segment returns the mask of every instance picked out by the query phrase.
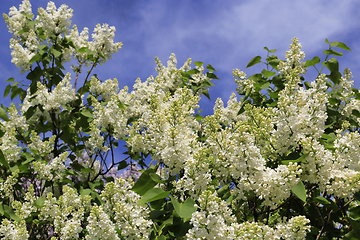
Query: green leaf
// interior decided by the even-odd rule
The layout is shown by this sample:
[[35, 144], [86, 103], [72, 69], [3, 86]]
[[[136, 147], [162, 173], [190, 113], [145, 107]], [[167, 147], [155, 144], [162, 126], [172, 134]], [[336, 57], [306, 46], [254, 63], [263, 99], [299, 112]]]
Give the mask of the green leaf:
[[328, 99], [329, 103], [334, 106], [335, 105], [339, 104], [341, 101], [342, 100], [335, 98], [331, 97], [329, 98]]
[[295, 196], [304, 202], [306, 202], [306, 190], [304, 185], [302, 181], [300, 181], [294, 186], [293, 186], [291, 190]]
[[[328, 140], [335, 140], [336, 138], [335, 134], [333, 133], [327, 134], [323, 133], [325, 134], [322, 134], [322, 138]], [[335, 122], [335, 121], [331, 124], [332, 126]]]
[[[30, 72], [29, 73], [26, 77], [28, 79], [32, 81], [32, 84], [35, 84], [36, 87], [37, 83], [35, 82], [39, 81], [43, 73], [43, 70], [38, 66]], [[29, 93], [33, 94], [35, 93], [31, 92]]]
[[326, 54], [337, 56], [343, 56], [343, 54], [341, 51], [340, 53], [334, 50], [330, 49], [323, 51], [324, 54]]
[[325, 43], [329, 43], [328, 39], [326, 37], [325, 42]]
[[158, 237], [157, 236], [155, 240], [166, 240], [166, 237], [163, 235], [162, 235]]
[[125, 169], [128, 165], [128, 163], [124, 160], [120, 162], [118, 166], [118, 170], [120, 170]]
[[203, 95], [204, 95], [210, 100], [211, 100], [210, 97], [209, 93], [207, 92], [209, 91], [203, 91]]
[[354, 198], [358, 201], [360, 201], [360, 191], [359, 191], [354, 194]]
[[195, 117], [196, 121], [201, 121], [205, 118], [204, 117], [198, 114], [197, 113]]
[[10, 207], [6, 205], [2, 205], [4, 212], [4, 214], [5, 216], [10, 218], [18, 222], [21, 221], [21, 220]]
[[80, 195], [82, 196], [86, 196], [91, 194], [92, 190], [90, 189], [85, 189], [81, 188], [80, 191]]
[[27, 94], [27, 91], [22, 89], [23, 88], [18, 88], [20, 89], [19, 96], [20, 99], [22, 103], [23, 102]]
[[34, 156], [29, 152], [25, 152], [21, 154], [24, 156], [25, 156], [26, 160], [23, 162], [22, 163], [23, 165], [28, 163], [34, 160]]
[[326, 75], [334, 84], [338, 84], [340, 83], [341, 73], [339, 72], [331, 72], [331, 73], [330, 75]]
[[152, 169], [150, 168], [143, 172], [140, 177], [136, 182], [131, 190], [137, 193], [141, 196], [142, 196], [148, 191], [154, 187], [157, 183], [151, 179], [150, 174], [150, 173], [154, 173], [154, 169]]
[[263, 69], [261, 73], [262, 75], [268, 78], [269, 78], [275, 75], [276, 73], [272, 71], [270, 71]]
[[[289, 159], [282, 161], [281, 161], [283, 165], [289, 165], [290, 162], [294, 163], [298, 163], [303, 161], [308, 155], [309, 154], [305, 154], [296, 159]], [[299, 153], [296, 152], [293, 153], [294, 155]], [[291, 154], [287, 157], [291, 158], [291, 155], [293, 154]]]
[[34, 201], [35, 204], [34, 205], [39, 208], [43, 207], [44, 205], [44, 201], [45, 203], [46, 198], [42, 197], [40, 197]]
[[83, 109], [81, 112], [82, 115], [86, 117], [91, 118], [91, 119], [94, 118], [92, 114], [90, 109]]
[[10, 121], [10, 120], [6, 113], [3, 109], [3, 108], [0, 107], [0, 118], [4, 120], [5, 121]]
[[360, 219], [360, 206], [358, 206], [356, 207], [351, 209], [350, 213], [350, 217], [357, 221], [359, 221]]
[[161, 179], [161, 177], [155, 173], [150, 173], [149, 175], [153, 181], [157, 182], [158, 183], [166, 183], [166, 181]]
[[24, 114], [24, 115], [26, 118], [26, 120], [30, 119], [34, 114], [36, 112], [36, 108], [39, 106], [37, 105], [33, 106], [32, 106], [28, 108], [28, 109]]
[[194, 64], [199, 67], [201, 67], [203, 64], [203, 62], [197, 61], [195, 61]]
[[167, 198], [170, 192], [171, 191], [164, 191], [163, 189], [159, 188], [152, 188], [152, 189], [148, 191], [144, 194], [140, 200], [138, 200], [138, 203], [146, 203], [155, 201], [161, 199]]
[[76, 51], [79, 53], [86, 53], [88, 48], [89, 47], [83, 47], [79, 49]]
[[174, 197], [170, 196], [171, 200], [172, 203], [176, 212], [181, 218], [188, 219], [192, 217], [192, 213], [193, 213], [196, 211], [195, 202], [192, 198], [187, 198], [183, 203], [179, 203]]
[[245, 112], [245, 104], [242, 104], [242, 105], [237, 114], [238, 115], [239, 115]]
[[352, 231], [348, 232], [344, 237], [343, 240], [358, 240], [360, 235], [360, 222], [352, 220], [353, 219], [348, 219], [350, 220], [351, 228], [352, 226]]
[[274, 53], [278, 50], [274, 49], [270, 50], [266, 47], [263, 48], [268, 51], [270, 53]]
[[34, 55], [30, 60], [29, 63], [31, 64], [39, 60], [41, 56], [38, 54]]
[[188, 71], [187, 70], [187, 74], [193, 75], [194, 74], [200, 73], [201, 72], [197, 69], [192, 69]]
[[0, 151], [0, 163], [7, 168], [9, 168], [8, 162], [7, 161], [1, 149]]
[[271, 84], [269, 83], [271, 82], [266, 82], [262, 84], [261, 85], [261, 89], [265, 89], [269, 88]]
[[335, 42], [331, 42], [330, 45], [330, 46], [334, 47], [338, 47], [345, 50], [350, 51], [352, 51], [347, 45], [341, 42], [339, 42], [333, 41]]
[[55, 49], [52, 49], [52, 54], [53, 54], [55, 58], [59, 58], [61, 56], [61, 52]]
[[332, 58], [327, 61], [323, 63], [331, 72], [338, 72], [339, 70], [339, 64], [337, 60], [338, 59]]
[[245, 67], [248, 68], [256, 64], [260, 63], [261, 57], [262, 56], [257, 56], [255, 57], [249, 61], [248, 65]]
[[125, 109], [127, 106], [125, 103], [119, 100], [117, 105], [119, 109]]
[[337, 111], [331, 109], [327, 109], [327, 115], [330, 116], [341, 116], [341, 113]]
[[281, 61], [282, 60], [275, 58], [277, 59], [273, 59], [269, 61], [269, 63], [274, 69], [278, 70], [277, 66], [278, 66]]
[[279, 92], [271, 92], [269, 95], [270, 97], [274, 99], [278, 99], [279, 97]]
[[16, 86], [13, 86], [12, 89], [10, 96], [12, 101], [16, 96], [17, 96], [21, 94], [24, 90], [23, 89]]
[[228, 204], [232, 202], [230, 201], [234, 201], [232, 200], [236, 199], [237, 194], [236, 196], [236, 194], [231, 194], [231, 196], [227, 199], [226, 203], [227, 201]]
[[6, 82], [13, 82], [14, 80], [13, 76], [11, 79], [10, 77], [7, 81], [6, 79]]
[[320, 58], [316, 56], [312, 59], [311, 60], [307, 60], [305, 63], [305, 67], [315, 66], [316, 64], [320, 63]]
[[307, 81], [305, 81], [304, 84], [307, 90], [311, 88], [312, 88], [309, 82]]
[[229, 185], [225, 185], [223, 186], [219, 189], [217, 190], [217, 194], [220, 198], [221, 197], [226, 193], [229, 192]]
[[325, 205], [329, 205], [332, 203], [325, 198], [323, 197], [315, 197], [314, 199], [314, 203], [315, 202]]
[[99, 51], [98, 53], [100, 57], [106, 61], [107, 61], [107, 59], [102, 51]]
[[358, 110], [354, 109], [352, 111], [352, 115], [356, 116], [356, 117], [360, 118], [360, 112]]
[[208, 69], [210, 71], [216, 71], [209, 63], [206, 67], [206, 69]]
[[213, 74], [215, 73], [207, 72], [206, 75], [208, 78], [213, 79], [220, 79], [216, 76], [218, 75]]
[[19, 35], [23, 34], [23, 33], [31, 31], [30, 30], [30, 28], [25, 28], [27, 27], [24, 28], [18, 32]]
[[81, 172], [86, 173], [93, 173], [94, 171], [94, 169], [88, 168], [85, 168], [81, 169]]

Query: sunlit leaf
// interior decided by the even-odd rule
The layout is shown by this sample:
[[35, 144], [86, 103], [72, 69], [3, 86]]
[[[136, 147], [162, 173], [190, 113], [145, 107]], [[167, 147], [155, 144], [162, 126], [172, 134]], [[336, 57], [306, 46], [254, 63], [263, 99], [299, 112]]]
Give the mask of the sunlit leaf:
[[197, 61], [195, 61], [194, 64], [199, 67], [201, 67], [203, 64], [203, 62]]
[[5, 121], [10, 121], [10, 120], [6, 113], [3, 109], [3, 108], [0, 107], [0, 118], [4, 120]]
[[332, 203], [325, 198], [323, 197], [315, 197], [314, 200], [314, 202], [317, 202], [324, 205], [329, 205]]
[[0, 163], [7, 168], [9, 168], [9, 166], [4, 154], [3, 153], [1, 149], [0, 150]]
[[343, 54], [341, 51], [340, 53], [334, 50], [330, 49], [323, 51], [324, 54], [326, 54], [337, 56], [343, 56]]
[[307, 60], [305, 63], [305, 67], [315, 66], [316, 64], [320, 63], [320, 58], [316, 56], [312, 59], [311, 60]]
[[248, 65], [245, 67], [248, 68], [256, 64], [260, 63], [261, 59], [261, 56], [257, 56], [255, 57], [249, 61]]
[[338, 47], [345, 50], [350, 51], [352, 51], [347, 45], [341, 42], [333, 41], [335, 42], [331, 42], [330, 45], [330, 46], [334, 47]]
[[161, 199], [167, 198], [170, 192], [171, 191], [164, 191], [163, 189], [159, 188], [152, 188], [144, 194], [140, 200], [138, 200], [138, 203], [146, 203], [155, 201]]
[[36, 207], [40, 208], [44, 206], [44, 201], [45, 203], [46, 198], [42, 197], [40, 197], [34, 201]]
[[275, 75], [276, 73], [272, 71], [270, 71], [263, 69], [261, 73], [263, 74], [261, 75], [263, 75], [268, 78], [269, 78]]
[[153, 180], [151, 178], [149, 174], [152, 173], [154, 173], [154, 169], [152, 169], [150, 168], [143, 172], [140, 177], [136, 182], [133, 187], [132, 190], [142, 196], [148, 191], [154, 187], [157, 183]]
[[173, 196], [170, 196], [171, 200], [172, 203], [177, 214], [182, 218], [191, 218], [192, 214], [192, 213], [196, 211], [195, 202], [192, 198], [187, 198], [183, 203], [179, 203]]
[[216, 71], [209, 63], [206, 67], [206, 69], [208, 69], [210, 71]]
[[291, 190], [294, 195], [298, 198], [304, 202], [306, 202], [306, 190], [304, 185], [302, 181], [300, 181], [294, 186], [293, 186]]

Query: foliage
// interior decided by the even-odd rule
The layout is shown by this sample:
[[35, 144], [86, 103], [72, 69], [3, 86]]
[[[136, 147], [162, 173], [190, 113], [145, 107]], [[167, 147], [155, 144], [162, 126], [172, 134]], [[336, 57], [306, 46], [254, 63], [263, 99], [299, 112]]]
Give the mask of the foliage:
[[[318, 56], [304, 62], [305, 55], [295, 37], [283, 60], [272, 54], [277, 51], [266, 48], [265, 69], [249, 77], [237, 68], [233, 71], [238, 94], [244, 96], [238, 101], [234, 92], [225, 107], [221, 99], [216, 100], [213, 115], [201, 117], [198, 104], [201, 96], [210, 97], [208, 91], [217, 77], [213, 66], [194, 61], [195, 68], [191, 68], [191, 58], [180, 69], [173, 54], [165, 67], [156, 57], [157, 77], [150, 76], [144, 83], [137, 79], [130, 93], [127, 87], [119, 90], [117, 79], [102, 81], [92, 72], [121, 48], [121, 43], [114, 43], [115, 27], [96, 25], [90, 42], [87, 27], [80, 33], [75, 25], [70, 29], [72, 10], [63, 4], [58, 10], [52, 2], [34, 18], [29, 1], [24, 0], [18, 11], [14, 6], [4, 18], [13, 37], [10, 42], [12, 61], [29, 80], [27, 87], [11, 78], [3, 96], [19, 97], [21, 104], [0, 108], [0, 236], [5, 239], [303, 239], [353, 239], [359, 237], [360, 213], [358, 203], [360, 199], [360, 154], [359, 150], [360, 96], [358, 89], [352, 88], [351, 72], [347, 69], [341, 74], [337, 57], [343, 56], [337, 49], [350, 50], [344, 43], [326, 41], [328, 45], [323, 63]], [[314, 67], [319, 74], [312, 83], [305, 80], [307, 67]], [[73, 87], [70, 73], [65, 73], [64, 63], [72, 60], [76, 64], [72, 66], [75, 76]], [[116, 148], [125, 142], [127, 158], [119, 160], [116, 156]], [[261, 63], [261, 56], [255, 56], [246, 67]], [[84, 68], [88, 69], [79, 88], [78, 83]], [[128, 168], [121, 176], [118, 171]]]

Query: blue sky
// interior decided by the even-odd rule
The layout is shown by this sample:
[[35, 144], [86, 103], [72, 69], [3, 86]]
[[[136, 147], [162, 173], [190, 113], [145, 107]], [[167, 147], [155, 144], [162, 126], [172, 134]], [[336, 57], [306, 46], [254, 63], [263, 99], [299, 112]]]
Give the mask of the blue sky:
[[[344, 51], [344, 56], [340, 58], [340, 69], [347, 67], [353, 72], [356, 87], [360, 87], [360, 82], [357, 78], [360, 74], [359, 64], [360, 58], [360, 16], [357, 11], [360, 7], [360, 2], [355, 0], [338, 1], [328, 0], [320, 0], [314, 1], [306, 0], [292, 1], [274, 0], [270, 1], [258, 0], [231, 1], [225, 0], [186, 0], [182, 1], [168, 0], [93, 0], [55, 0], [56, 7], [65, 4], [74, 10], [71, 24], [77, 24], [80, 30], [84, 27], [88, 27], [91, 33], [97, 23], [107, 23], [116, 27], [116, 36], [115, 40], [123, 42], [123, 48], [108, 62], [95, 70], [100, 79], [117, 78], [121, 86], [127, 85], [131, 87], [138, 76], [143, 80], [155, 73], [154, 57], [158, 56], [165, 65], [171, 53], [176, 53], [179, 67], [189, 58], [211, 64], [217, 71], [220, 81], [214, 82], [217, 86], [209, 92], [213, 102], [219, 96], [226, 102], [231, 93], [235, 91], [235, 86], [231, 70], [237, 67], [250, 75], [262, 69], [263, 65], [256, 68], [245, 69], [249, 60], [256, 55], [266, 56], [265, 46], [271, 49], [277, 49], [277, 56], [283, 59], [293, 37], [298, 37], [306, 54], [306, 59], [310, 59], [317, 55], [324, 59], [322, 51], [326, 49], [325, 38], [346, 43], [354, 51], [350, 52]], [[1, 73], [0, 84], [1, 95], [6, 85], [5, 80], [14, 76], [16, 81], [25, 80], [25, 75], [19, 74], [17, 68], [12, 64], [9, 46], [9, 40], [11, 36], [6, 27], [6, 23], [1, 23], [0, 28], [2, 35], [0, 42], [1, 57], [0, 68]], [[21, 1], [3, 0], [0, 6], [1, 13], [8, 13], [10, 7], [14, 5], [18, 7]], [[31, 0], [33, 12], [37, 12], [38, 7], [46, 7], [48, 1], [42, 0]], [[207, 99], [202, 100], [205, 110], [212, 110], [212, 105]]]
[[[116, 27], [116, 41], [121, 41], [123, 45], [122, 49], [109, 61], [95, 71], [100, 79], [117, 78], [121, 87], [127, 85], [131, 87], [138, 76], [143, 80], [155, 73], [154, 57], [158, 56], [165, 65], [171, 53], [175, 53], [180, 67], [189, 57], [196, 61], [201, 61], [214, 67], [220, 80], [215, 82], [217, 86], [210, 90], [211, 102], [205, 98], [200, 101], [205, 113], [212, 113], [213, 101], [220, 97], [226, 102], [236, 87], [232, 75], [232, 69], [237, 68], [243, 70], [249, 75], [261, 70], [264, 65], [260, 65], [256, 68], [244, 69], [250, 59], [257, 55], [266, 56], [265, 45], [270, 49], [277, 49], [276, 55], [283, 60], [293, 37], [298, 37], [306, 54], [306, 59], [311, 59], [315, 56], [325, 59], [322, 51], [328, 48], [324, 41], [326, 37], [331, 41], [340, 41], [348, 45], [354, 51], [350, 52], [344, 51], [344, 56], [339, 58], [341, 71], [347, 67], [354, 73], [355, 87], [360, 88], [360, 71], [359, 67], [360, 59], [360, 16], [357, 12], [360, 8], [360, 1], [354, 0], [339, 1], [333, 0], [294, 0], [290, 1], [280, 0], [267, 1], [263, 0], [246, 0], [240, 1], [231, 0], [151, 0], [53, 0], [58, 8], [63, 3], [73, 9], [72, 24], [77, 24], [80, 30], [84, 27], [88, 27], [91, 33], [97, 23], [107, 23]], [[19, 74], [18, 69], [12, 64], [9, 46], [10, 35], [4, 22], [0, 24], [2, 35], [0, 42], [0, 70], [1, 74], [0, 83], [0, 96], [7, 85], [6, 80], [14, 76], [16, 81], [26, 80], [25, 75]], [[2, 0], [0, 6], [0, 12], [8, 13], [10, 7], [14, 5], [18, 7], [21, 0]], [[37, 12], [38, 7], [46, 8], [47, 0], [31, 0], [33, 12]], [[7, 107], [10, 103], [7, 98], [1, 102]], [[308, 81], [314, 80], [307, 77]]]

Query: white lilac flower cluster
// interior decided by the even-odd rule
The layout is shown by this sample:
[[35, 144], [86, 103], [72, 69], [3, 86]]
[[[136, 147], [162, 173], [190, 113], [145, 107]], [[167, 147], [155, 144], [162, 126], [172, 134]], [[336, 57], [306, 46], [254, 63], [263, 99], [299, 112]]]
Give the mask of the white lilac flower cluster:
[[[120, 42], [115, 43], [114, 40], [116, 30], [114, 26], [110, 26], [107, 24], [102, 24], [104, 25], [97, 24], [92, 35], [92, 41], [89, 41], [89, 30], [86, 26], [79, 34], [78, 28], [75, 24], [67, 37], [72, 40], [74, 44], [77, 49], [86, 48], [91, 51], [94, 58], [101, 57], [100, 52], [104, 55], [101, 56], [107, 59], [101, 58], [98, 62], [102, 63], [111, 58], [113, 54], [117, 52], [122, 47], [122, 43]], [[92, 63], [91, 61], [87, 61], [87, 54], [86, 50], [81, 52], [73, 52], [74, 56], [80, 64], [89, 67]], [[74, 70], [74, 65], [72, 67]]]
[[91, 207], [91, 196], [87, 195], [83, 196], [78, 194], [75, 190], [65, 185], [63, 189], [63, 193], [57, 200], [52, 193], [48, 193], [45, 200], [44, 205], [41, 209], [39, 219], [49, 222], [53, 226], [54, 230], [53, 231], [59, 235], [63, 239], [78, 239], [80, 234], [83, 230], [82, 224], [85, 219], [85, 213], [88, 213]]
[[[88, 62], [86, 58], [87, 53], [80, 53], [75, 50], [85, 47], [92, 51], [92, 55], [96, 58], [102, 56], [98, 61], [103, 63], [121, 48], [122, 43], [115, 43], [113, 39], [115, 35], [115, 27], [104, 24], [102, 26], [99, 24], [95, 27], [91, 43], [89, 40], [89, 35], [87, 27], [79, 34], [76, 26], [70, 29], [72, 14], [73, 10], [64, 4], [57, 8], [53, 2], [49, 2], [46, 9], [39, 8], [38, 12], [38, 16], [34, 18], [29, 0], [24, 0], [20, 5], [19, 10], [15, 7], [10, 8], [9, 15], [4, 14], [5, 22], [7, 23], [9, 30], [14, 36], [10, 41], [10, 45], [12, 58], [12, 62], [19, 68], [21, 73], [23, 73], [30, 70], [32, 65], [29, 61], [37, 54], [39, 44], [45, 43], [44, 39], [49, 39], [56, 42], [56, 38], [62, 39], [67, 38], [71, 40], [78, 49], [62, 49], [61, 58], [62, 63], [69, 62], [72, 56], [78, 59], [79, 63], [89, 66], [94, 63]], [[41, 33], [42, 37], [36, 36]], [[34, 21], [31, 24], [28, 20]]]
[[[222, 130], [214, 117], [211, 116], [206, 118], [204, 122], [209, 130], [205, 144], [206, 154], [209, 157], [207, 161], [212, 165], [212, 175], [220, 181], [230, 178], [234, 180], [236, 186], [233, 190], [237, 193], [240, 198], [244, 198], [249, 193], [255, 193], [260, 199], [264, 199], [264, 204], [274, 208], [280, 201], [289, 197], [291, 188], [299, 181], [298, 176], [301, 172], [300, 166], [296, 164], [280, 165], [274, 169], [266, 167], [267, 162], [262, 154], [271, 156], [271, 152], [269, 153], [265, 152], [265, 147], [261, 147], [262, 142], [269, 134], [264, 134], [260, 131], [250, 131], [251, 127], [254, 128], [253, 122], [249, 121], [244, 121], [233, 124], [233, 127], [228, 127]], [[261, 127], [256, 127], [257, 130], [262, 127], [267, 131], [267, 126], [264, 121]], [[259, 123], [260, 119], [252, 119]], [[197, 166], [203, 166], [198, 164]]]
[[[85, 239], [118, 239], [122, 238], [131, 239], [147, 239], [152, 229], [152, 222], [149, 218], [149, 207], [145, 204], [136, 203], [141, 197], [130, 190], [134, 184], [131, 179], [126, 180], [119, 178], [116, 183], [112, 182], [106, 185], [105, 189], [101, 194], [104, 204], [100, 206], [95, 205], [91, 205], [91, 195], [80, 195], [73, 189], [67, 186], [63, 186], [63, 193], [58, 199], [54, 197], [52, 193], [48, 193], [44, 202], [44, 206], [38, 209], [40, 211], [39, 220], [48, 222], [51, 227], [52, 236], [56, 235], [62, 239], [78, 239], [80, 234], [84, 229], [84, 223], [86, 222], [86, 235]], [[29, 234], [26, 225], [25, 220], [18, 221], [10, 221], [7, 219], [3, 219], [0, 226], [0, 236], [6, 239], [29, 239]], [[31, 184], [26, 195], [24, 204], [16, 201], [12, 204], [15, 211], [16, 215], [22, 219], [29, 217], [31, 213], [37, 210], [33, 203], [39, 198], [34, 195], [34, 189]]]
[[[31, 50], [37, 49], [38, 44], [39, 44], [38, 40], [34, 39], [35, 32], [35, 28], [32, 26], [28, 26], [27, 21], [27, 16], [32, 16], [32, 12], [31, 5], [29, 1], [23, 1], [20, 5], [19, 10], [14, 6], [10, 8], [9, 15], [3, 14], [6, 23], [8, 24], [9, 32], [13, 34], [13, 37], [10, 41], [10, 45], [12, 58], [11, 62], [20, 68], [20, 72], [24, 72], [29, 70], [31, 66], [29, 63], [30, 59], [36, 54]], [[20, 31], [24, 29], [28, 27], [29, 31], [19, 34]], [[27, 47], [23, 47], [24, 44]]]
[[10, 200], [10, 202], [12, 202], [14, 197], [13, 194], [14, 186], [18, 181], [17, 177], [18, 179], [19, 170], [15, 170], [17, 171], [12, 172], [10, 176], [8, 176], [6, 180], [0, 182], [0, 195], [1, 199], [9, 198]]
[[216, 193], [211, 193], [211, 191], [204, 191], [199, 198], [198, 210], [192, 214], [191, 223], [193, 226], [186, 235], [187, 239], [237, 239], [241, 240], [250, 239], [292, 239], [301, 240], [306, 238], [306, 235], [310, 228], [308, 224], [310, 221], [303, 216], [293, 217], [287, 221], [283, 221], [277, 224], [273, 227], [257, 222], [251, 222], [237, 223], [236, 218], [226, 203], [216, 196]]
[[[271, 226], [258, 222], [238, 222], [228, 203], [217, 196], [215, 189], [222, 185], [231, 185], [231, 193], [240, 200], [246, 200], [248, 196], [254, 196], [270, 209], [274, 209], [290, 197], [292, 188], [301, 181], [318, 185], [320, 190], [341, 198], [351, 197], [355, 192], [360, 190], [360, 134], [356, 131], [350, 133], [346, 131], [346, 123], [334, 134], [331, 150], [320, 141], [325, 131], [325, 122], [328, 117], [326, 110], [329, 99], [326, 75], [319, 75], [307, 90], [301, 86], [301, 77], [306, 71], [300, 44], [295, 37], [286, 54], [286, 61], [279, 62], [279, 71], [284, 78], [285, 87], [279, 94], [277, 107], [263, 108], [245, 105], [243, 114], [238, 114], [242, 103], [232, 94], [225, 108], [222, 99], [217, 100], [214, 109], [214, 114], [198, 121], [195, 115], [201, 95], [208, 87], [195, 91], [190, 87], [209, 81], [202, 66], [196, 66], [198, 72], [185, 84], [180, 71], [190, 71], [190, 59], [178, 70], [175, 55], [171, 55], [166, 67], [156, 58], [158, 76], [150, 76], [144, 83], [138, 78], [130, 94], [127, 87], [119, 91], [117, 79], [107, 80], [102, 83], [95, 77], [91, 78], [88, 98], [93, 116], [89, 121], [89, 136], [84, 144], [89, 155], [109, 151], [103, 133], [107, 132], [117, 141], [125, 138], [131, 152], [148, 154], [160, 165], [162, 178], [177, 177], [172, 184], [181, 201], [190, 196], [197, 201], [197, 210], [192, 214], [191, 221], [192, 227], [185, 236], [190, 239], [304, 239], [309, 230], [308, 221], [303, 215], [287, 219], [279, 219]], [[107, 184], [100, 194], [103, 205], [91, 205], [91, 196], [80, 194], [65, 184], [62, 196], [55, 196], [46, 189], [41, 193], [46, 199], [42, 208], [35, 209], [34, 204], [37, 199], [33, 186], [29, 185], [24, 195], [25, 203], [13, 201], [11, 193], [14, 185], [18, 183], [18, 169], [0, 183], [0, 198], [9, 198], [17, 216], [25, 220], [33, 211], [40, 211], [39, 221], [48, 221], [53, 233], [63, 239], [78, 239], [81, 233], [88, 239], [148, 239], [154, 224], [150, 218], [150, 205], [139, 203], [140, 195], [131, 190], [139, 174], [137, 167], [131, 163], [128, 173]], [[120, 48], [122, 44], [113, 42], [115, 28], [107, 25], [97, 25], [92, 35], [93, 41], [89, 42], [89, 33], [87, 27], [79, 34], [77, 26], [70, 30], [72, 11], [63, 4], [58, 10], [51, 1], [46, 10], [40, 9], [35, 24], [30, 26], [27, 20], [33, 18], [29, 1], [24, 0], [19, 9], [11, 8], [9, 15], [4, 16], [10, 31], [14, 36], [11, 42], [13, 61], [22, 71], [30, 70], [29, 60], [33, 57], [42, 41], [35, 36], [40, 27], [48, 39], [58, 36], [71, 39], [77, 49], [86, 48], [103, 62]], [[27, 95], [21, 110], [23, 114], [32, 107], [39, 106], [29, 122], [42, 118], [51, 122], [50, 112], [58, 114], [75, 98], [75, 90], [70, 83], [70, 74], [67, 74], [52, 92], [39, 81], [36, 94]], [[29, 136], [31, 142], [26, 147], [36, 152], [46, 153], [47, 157], [33, 163], [33, 167], [39, 181], [57, 181], [63, 178], [69, 153], [65, 151], [54, 158], [52, 150], [56, 136], [43, 139], [33, 130]], [[12, 105], [8, 111], [10, 121], [0, 121], [4, 135], [0, 140], [0, 148], [9, 163], [17, 161], [22, 151], [15, 134], [28, 130], [26, 119]], [[351, 71], [345, 70], [344, 75], [334, 87], [338, 94], [330, 97], [341, 101], [339, 108], [344, 116], [350, 117], [353, 110], [360, 110], [360, 102], [351, 96]], [[25, 239], [29, 237], [24, 220], [14, 221], [3, 219], [0, 226], [0, 236], [6, 239]], [[233, 73], [239, 94], [252, 93], [255, 82], [237, 68]], [[68, 61], [70, 55], [78, 59], [80, 65], [88, 66], [92, 60], [87, 60], [88, 51], [77, 51], [62, 52], [62, 60]], [[93, 177], [103, 169], [99, 162], [85, 155], [76, 159], [83, 167], [93, 169]], [[286, 165], [278, 161], [301, 146], [303, 162], [290, 162]], [[89, 174], [77, 175], [77, 181], [85, 181]], [[108, 176], [117, 176], [115, 171], [109, 171]], [[28, 27], [29, 31], [18, 33]]]
[[15, 105], [12, 103], [8, 111], [8, 115], [9, 121], [5, 121], [1, 120], [0, 121], [1, 130], [4, 132], [4, 136], [0, 138], [0, 149], [3, 153], [6, 158], [9, 162], [14, 162], [19, 158], [21, 149], [19, 145], [17, 138], [16, 140], [16, 135], [18, 132], [23, 133], [28, 130], [28, 124], [26, 121], [25, 117], [20, 114]]
[[[114, 43], [113, 39], [115, 36], [115, 32], [116, 30], [114, 26], [110, 26], [110, 28], [108, 24], [102, 24], [104, 25], [97, 24], [92, 35], [93, 40], [90, 44], [89, 49], [95, 52], [95, 53], [100, 54], [97, 52], [101, 51], [106, 59], [110, 59], [113, 53], [115, 53], [121, 48], [122, 44], [123, 43]], [[101, 58], [100, 62], [105, 62], [106, 60]]]
[[236, 90], [241, 95], [248, 93], [248, 94], [254, 92], [254, 85], [255, 83], [253, 79], [251, 79], [247, 78], [247, 76], [244, 72], [239, 70], [240, 69], [234, 69], [233, 71], [233, 75], [235, 82], [238, 86]]
[[104, 211], [108, 214], [111, 219], [114, 219], [116, 228], [119, 230], [121, 237], [128, 239], [146, 239], [149, 237], [153, 223], [150, 219], [149, 215], [150, 211], [149, 206], [146, 204], [136, 202], [141, 198], [138, 194], [130, 190], [134, 183], [130, 178], [126, 180], [122, 178], [116, 180], [117, 184], [113, 182], [108, 183], [105, 188], [105, 189], [101, 194], [102, 200], [106, 203], [102, 206], [104, 207]]
[[276, 117], [273, 121], [277, 127], [273, 132], [278, 150], [282, 154], [286, 153], [287, 149], [298, 146], [300, 140], [310, 136], [316, 140], [323, 134], [325, 127], [325, 122], [327, 118], [326, 109], [327, 99], [326, 90], [327, 90], [325, 74], [319, 75], [315, 82], [311, 83], [312, 88], [306, 90], [300, 86], [301, 81], [300, 76], [306, 72], [303, 61], [305, 54], [300, 50], [301, 46], [297, 39], [294, 38], [289, 51], [285, 52], [287, 61], [280, 63], [279, 69], [286, 79], [285, 87], [279, 94], [279, 99], [278, 106], [275, 112]]
[[4, 218], [1, 223], [0, 228], [0, 236], [4, 238], [2, 239], [9, 240], [28, 240], [29, 238], [29, 234], [26, 228], [26, 224], [25, 220], [21, 220], [20, 222], [12, 221], [11, 221], [6, 218]]
[[38, 15], [35, 19], [39, 21], [37, 27], [41, 27], [44, 32], [46, 36], [65, 34], [69, 33], [69, 28], [71, 24], [71, 19], [73, 15], [73, 10], [68, 8], [68, 6], [64, 4], [62, 5], [57, 9], [54, 3], [55, 2], [50, 1], [47, 6], [46, 10], [40, 7], [38, 10]]
[[304, 172], [303, 178], [312, 183], [318, 184], [321, 190], [326, 191], [337, 197], [344, 198], [349, 198], [354, 193], [360, 190], [360, 172], [359, 165], [360, 159], [359, 152], [360, 148], [358, 142], [360, 139], [359, 132], [354, 132], [350, 133], [346, 132], [342, 134], [337, 134], [336, 138], [334, 141], [334, 153], [330, 150], [325, 149], [323, 145], [321, 145], [319, 141], [306, 139], [302, 141], [302, 146], [304, 146], [304, 152], [308, 155], [306, 159], [302, 164], [302, 168]]
[[[92, 96], [92, 104], [94, 112], [94, 120], [92, 124], [94, 124], [94, 128], [102, 129], [106, 129], [113, 128], [114, 133], [113, 135], [116, 140], [120, 139], [124, 137], [128, 134], [129, 130], [128, 129], [127, 122], [130, 116], [129, 110], [124, 105], [120, 99], [118, 95], [112, 95], [111, 89], [107, 89], [108, 91], [103, 91], [102, 98], [109, 99], [105, 106], [99, 102], [96, 98]], [[106, 82], [101, 85], [106, 85]], [[111, 96], [110, 99], [106, 96]]]
[[94, 206], [91, 210], [90, 215], [88, 218], [88, 224], [86, 228], [89, 234], [86, 237], [86, 239], [91, 240], [103, 239], [106, 240], [119, 240], [118, 234], [116, 233], [115, 228], [115, 224], [111, 221], [109, 217], [104, 211], [102, 206]]
[[67, 160], [68, 152], [65, 152], [51, 160], [49, 163], [45, 160], [46, 161], [37, 161], [33, 162], [34, 171], [38, 173], [37, 178], [38, 180], [42, 180], [57, 181], [61, 179], [62, 179], [63, 172], [67, 169], [65, 163]]
[[279, 154], [285, 154], [289, 147], [297, 147], [299, 144], [301, 139], [308, 137], [315, 139], [319, 139], [325, 131], [325, 122], [327, 118], [326, 109], [327, 99], [326, 92], [327, 88], [325, 85], [325, 75], [321, 74], [316, 80], [317, 81], [310, 84], [314, 87], [307, 90], [300, 88], [298, 82], [295, 82], [294, 85], [287, 84], [284, 90], [281, 91], [279, 95], [280, 97], [278, 107], [275, 111], [276, 118], [274, 120], [277, 129], [272, 131], [275, 139]]
[[41, 111], [38, 107], [31, 119], [37, 119], [43, 117], [47, 120], [50, 120], [50, 115], [49, 113], [51, 109], [57, 112], [60, 111], [61, 107], [74, 100], [75, 100], [75, 90], [70, 82], [71, 78], [70, 77], [70, 73], [68, 73], [53, 91], [49, 92], [46, 86], [38, 81], [37, 86], [38, 89], [36, 93], [32, 95], [28, 93], [24, 100], [24, 103], [21, 109], [22, 113], [25, 113], [29, 108], [34, 106], [41, 105], [45, 111]]

